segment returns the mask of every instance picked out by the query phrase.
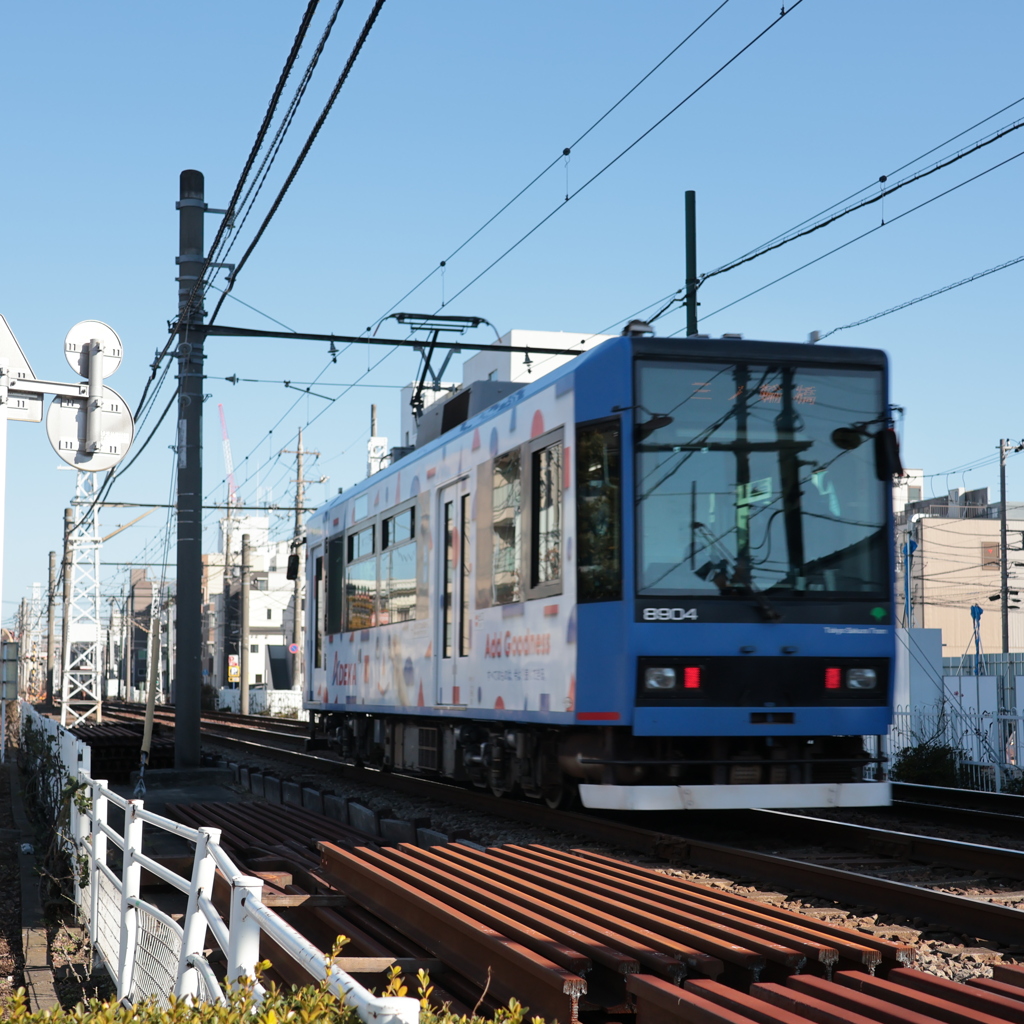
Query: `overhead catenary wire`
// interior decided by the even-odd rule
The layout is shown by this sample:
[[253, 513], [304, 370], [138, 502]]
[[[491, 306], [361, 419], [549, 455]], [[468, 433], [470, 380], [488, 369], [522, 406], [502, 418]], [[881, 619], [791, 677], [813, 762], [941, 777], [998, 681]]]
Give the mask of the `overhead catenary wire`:
[[[785, 280], [884, 228], [914, 213], [993, 172], [1024, 155], [1022, 150], [957, 184], [885, 221], [763, 285], [703, 316], [704, 321]], [[684, 328], [667, 336], [676, 337]]]
[[881, 179], [883, 185], [878, 194], [866, 198], [805, 227], [795, 229], [747, 254], [700, 276], [700, 283], [719, 275], [735, 269], [799, 239], [814, 233], [863, 208], [882, 201], [898, 191], [956, 163], [1024, 127], [1024, 119], [1019, 119], [995, 133], [931, 167], [913, 174], [891, 185], [886, 182], [887, 175]]
[[1018, 264], [1024, 261], [1024, 255], [1021, 255], [998, 265], [976, 273], [960, 280], [946, 285], [927, 293], [856, 321], [832, 329], [820, 335], [819, 341], [840, 331], [855, 328], [878, 319], [920, 303]]
[[569, 201], [579, 195], [598, 179], [723, 72], [770, 31], [802, 4], [804, 0], [796, 0], [788, 9], [784, 7], [774, 20], [661, 117], [572, 192], [567, 193], [565, 200], [553, 209], [446, 301], [447, 306], [464, 293], [501, 262], [567, 205]]
[[609, 107], [576, 138], [565, 147], [538, 173], [511, 198], [507, 201], [411, 288], [385, 311], [375, 322], [379, 323], [451, 261], [459, 253], [513, 205], [574, 149], [619, 107], [646, 81], [717, 15], [730, 0], [723, 0], [707, 16]]
[[[776, 235], [731, 261], [723, 267], [738, 263], [796, 231], [826, 215], [837, 207], [844, 205], [870, 189], [875, 189], [881, 183], [937, 152], [989, 121], [1024, 102], [1024, 97], [1021, 97], [966, 128], [914, 158], [829, 206]], [[704, 276], [710, 276], [722, 272], [722, 267]], [[891, 194], [892, 188], [886, 191]], [[968, 152], [974, 152], [973, 148]]]
[[[825, 221], [820, 220], [869, 190], [886, 184], [888, 179], [925, 159], [1024, 101], [1024, 97], [1020, 97], [889, 172], [878, 179], [846, 196], [715, 269], [699, 276], [699, 284], [712, 277], [735, 268], [788, 242], [816, 230], [865, 205], [882, 200], [904, 185], [917, 181], [978, 151], [1024, 125], [1024, 119], [1018, 120], [975, 142], [952, 157], [941, 160], [935, 166], [893, 185], [888, 185], [877, 195], [856, 205]], [[647, 320], [652, 323], [673, 310], [682, 300], [684, 289], [680, 288], [661, 299], [649, 304], [644, 309], [664, 303], [666, 304]], [[809, 225], [815, 225], [803, 231]]]

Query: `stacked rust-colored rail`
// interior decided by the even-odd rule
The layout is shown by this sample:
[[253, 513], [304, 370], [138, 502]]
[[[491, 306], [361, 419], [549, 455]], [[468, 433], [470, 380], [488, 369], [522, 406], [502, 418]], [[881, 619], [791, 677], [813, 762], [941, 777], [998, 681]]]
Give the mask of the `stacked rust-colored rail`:
[[1024, 968], [1013, 965], [995, 965], [993, 979], [973, 979], [964, 985], [911, 969], [892, 970], [885, 980], [858, 972], [839, 972], [832, 981], [811, 976], [792, 976], [783, 983], [756, 983], [746, 994], [713, 981], [688, 980], [681, 989], [652, 976], [635, 975], [626, 982], [635, 1002], [637, 1024], [805, 1024], [808, 1020], [824, 1024], [938, 1024], [1000, 1024], [1024, 1021]]
[[[142, 724], [124, 723], [105, 723], [93, 725], [78, 725], [71, 730], [76, 737], [89, 745], [92, 752], [92, 777], [115, 783], [128, 781], [132, 772], [139, 771], [143, 736]], [[154, 729], [147, 765], [151, 768], [171, 768], [174, 764], [174, 739], [161, 734], [159, 724]]]
[[485, 850], [462, 845], [422, 849], [406, 844], [380, 850], [347, 849], [321, 842], [323, 876], [357, 903], [381, 917], [401, 917], [403, 930], [479, 984], [487, 983], [503, 1000], [515, 995], [544, 1017], [564, 1019], [580, 1010], [628, 1011], [626, 978], [643, 970], [674, 986], [687, 977], [720, 978], [742, 988], [763, 977], [782, 978], [804, 969], [827, 975], [835, 965], [885, 970], [910, 961], [911, 948], [832, 926], [608, 858], [579, 851], [570, 853], [539, 846], [506, 846]]
[[[486, 850], [468, 843], [423, 848], [407, 843], [388, 845], [378, 837], [373, 844], [352, 827], [297, 808], [256, 804], [191, 805], [173, 810], [185, 822], [220, 826], [224, 843], [241, 864], [267, 881], [269, 900], [318, 942], [328, 945], [336, 933], [349, 935], [354, 955], [437, 962], [445, 972], [436, 979], [458, 1003], [473, 1005], [483, 988], [499, 1004], [514, 996], [545, 1017], [566, 1020], [578, 1007], [608, 1013], [629, 1012], [626, 977], [643, 971], [675, 985], [690, 977], [719, 978], [741, 987], [762, 979], [778, 980], [803, 969], [824, 976], [837, 967], [885, 971], [910, 960], [911, 949], [614, 860], [582, 852], [568, 853], [537, 846], [509, 846]], [[347, 898], [328, 907], [309, 899], [332, 895]]]

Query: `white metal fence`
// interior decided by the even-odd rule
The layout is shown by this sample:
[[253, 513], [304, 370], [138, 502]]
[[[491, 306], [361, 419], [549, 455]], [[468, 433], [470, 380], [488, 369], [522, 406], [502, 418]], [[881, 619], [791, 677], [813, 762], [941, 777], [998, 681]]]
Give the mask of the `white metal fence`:
[[896, 707], [890, 737], [890, 749], [894, 757], [903, 749], [927, 745], [948, 747], [953, 752], [960, 784], [967, 788], [1000, 792], [1021, 792], [1024, 776], [1021, 765], [1021, 746], [1024, 727], [1024, 715], [1014, 710], [996, 713], [980, 712], [972, 708], [963, 708], [953, 700], [941, 704], [915, 708]]
[[[61, 758], [65, 779], [78, 779], [90, 799], [71, 801], [69, 848], [73, 864], [80, 865], [75, 893], [80, 918], [87, 924], [90, 938], [116, 985], [118, 1000], [132, 1004], [150, 996], [165, 1006], [169, 994], [202, 1002], [224, 1001], [227, 989], [241, 978], [254, 977], [263, 933], [316, 980], [325, 980], [331, 992], [353, 1007], [365, 1024], [417, 1024], [419, 1017], [419, 1001], [406, 997], [377, 997], [355, 982], [261, 900], [263, 880], [243, 874], [220, 845], [219, 828], [193, 829], [146, 810], [142, 801], [123, 798], [89, 774], [89, 748], [25, 703], [21, 705], [23, 729], [42, 729]], [[183, 877], [142, 852], [145, 826], [175, 834], [195, 846], [191, 877]], [[181, 924], [141, 897], [142, 869], [187, 896], [187, 907]], [[208, 933], [212, 944], [226, 955], [227, 966], [222, 983], [204, 956]], [[227, 919], [213, 903], [213, 885], [218, 871], [231, 891]], [[111, 806], [124, 811], [124, 828], [119, 832], [108, 823]], [[261, 998], [264, 990], [257, 984], [256, 995]]]
[[[302, 690], [281, 690], [251, 687], [249, 691], [249, 710], [251, 714], [266, 714], [279, 717], [290, 717], [308, 721], [308, 712], [302, 708]], [[240, 690], [236, 688], [220, 688], [218, 692], [218, 709], [238, 712], [240, 705]]]

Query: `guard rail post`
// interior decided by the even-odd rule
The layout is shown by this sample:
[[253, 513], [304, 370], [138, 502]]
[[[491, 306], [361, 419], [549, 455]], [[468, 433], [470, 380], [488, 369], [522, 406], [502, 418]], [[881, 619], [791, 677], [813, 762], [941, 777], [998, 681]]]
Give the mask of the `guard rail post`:
[[134, 967], [138, 920], [138, 912], [128, 901], [140, 896], [141, 866], [135, 857], [136, 852], [142, 852], [143, 820], [136, 814], [143, 806], [143, 801], [129, 800], [126, 805], [123, 845], [123, 862], [121, 896], [121, 921], [118, 965], [117, 994], [118, 1001], [124, 1000], [130, 993]]
[[259, 960], [260, 928], [258, 920], [246, 910], [246, 901], [251, 899], [260, 901], [264, 881], [253, 876], [237, 875], [231, 879], [231, 897], [229, 927], [229, 944], [226, 980], [234, 988], [242, 977], [255, 978], [255, 967]]
[[92, 780], [90, 787], [91, 791], [91, 849], [89, 879], [90, 891], [90, 903], [89, 934], [92, 947], [96, 950], [98, 935], [99, 881], [100, 876], [99, 865], [106, 864], [107, 838], [102, 826], [107, 824], [108, 801], [104, 793], [108, 780]]
[[205, 944], [207, 925], [205, 915], [199, 907], [199, 900], [202, 895], [212, 896], [216, 865], [209, 848], [211, 844], [218, 845], [221, 837], [221, 828], [201, 827], [196, 845], [191, 885], [183, 925], [183, 935], [175, 985], [175, 995], [179, 998], [194, 997], [198, 994], [199, 971], [187, 961], [188, 956], [194, 953], [202, 954]]

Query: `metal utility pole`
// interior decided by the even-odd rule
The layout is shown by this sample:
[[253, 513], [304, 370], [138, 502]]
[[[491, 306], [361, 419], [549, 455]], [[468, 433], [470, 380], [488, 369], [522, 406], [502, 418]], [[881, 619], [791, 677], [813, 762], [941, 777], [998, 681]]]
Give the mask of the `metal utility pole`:
[[100, 485], [98, 473], [88, 470], [77, 473], [75, 505], [79, 511], [68, 534], [68, 575], [64, 580], [70, 597], [65, 616], [66, 630], [62, 655], [62, 691], [61, 724], [70, 727], [93, 717], [98, 724], [102, 721], [102, 633], [100, 577], [100, 552], [103, 538], [99, 534], [98, 515], [94, 512], [87, 523], [85, 518], [97, 498]]
[[53, 692], [55, 649], [56, 558], [56, 552], [50, 551], [49, 556], [47, 619], [46, 678], [46, 686], [44, 707], [48, 710], [53, 710]]
[[240, 607], [240, 633], [239, 654], [240, 676], [240, 714], [249, 715], [249, 621], [250, 591], [250, 535], [246, 532], [242, 537], [241, 552]]
[[687, 314], [686, 335], [691, 336], [698, 334], [697, 302], [697, 291], [698, 285], [696, 251], [695, 191], [689, 190], [685, 192], [685, 229], [686, 233], [685, 244], [686, 265], [685, 302]]
[[179, 392], [177, 450], [177, 670], [175, 734], [175, 766], [179, 769], [197, 768], [200, 763], [200, 715], [202, 672], [202, 507], [202, 442], [203, 371], [205, 335], [202, 272], [204, 264], [204, 175], [197, 170], [185, 170], [180, 174], [178, 284], [180, 330], [177, 347]]
[[[62, 606], [61, 662], [62, 668], [66, 660], [65, 650], [69, 643], [72, 584], [72, 569], [71, 536], [74, 523], [74, 513], [72, 508], [66, 508], [64, 514], [64, 541], [62, 567], [63, 585]], [[63, 688], [63, 668], [62, 669], [62, 690]]]

